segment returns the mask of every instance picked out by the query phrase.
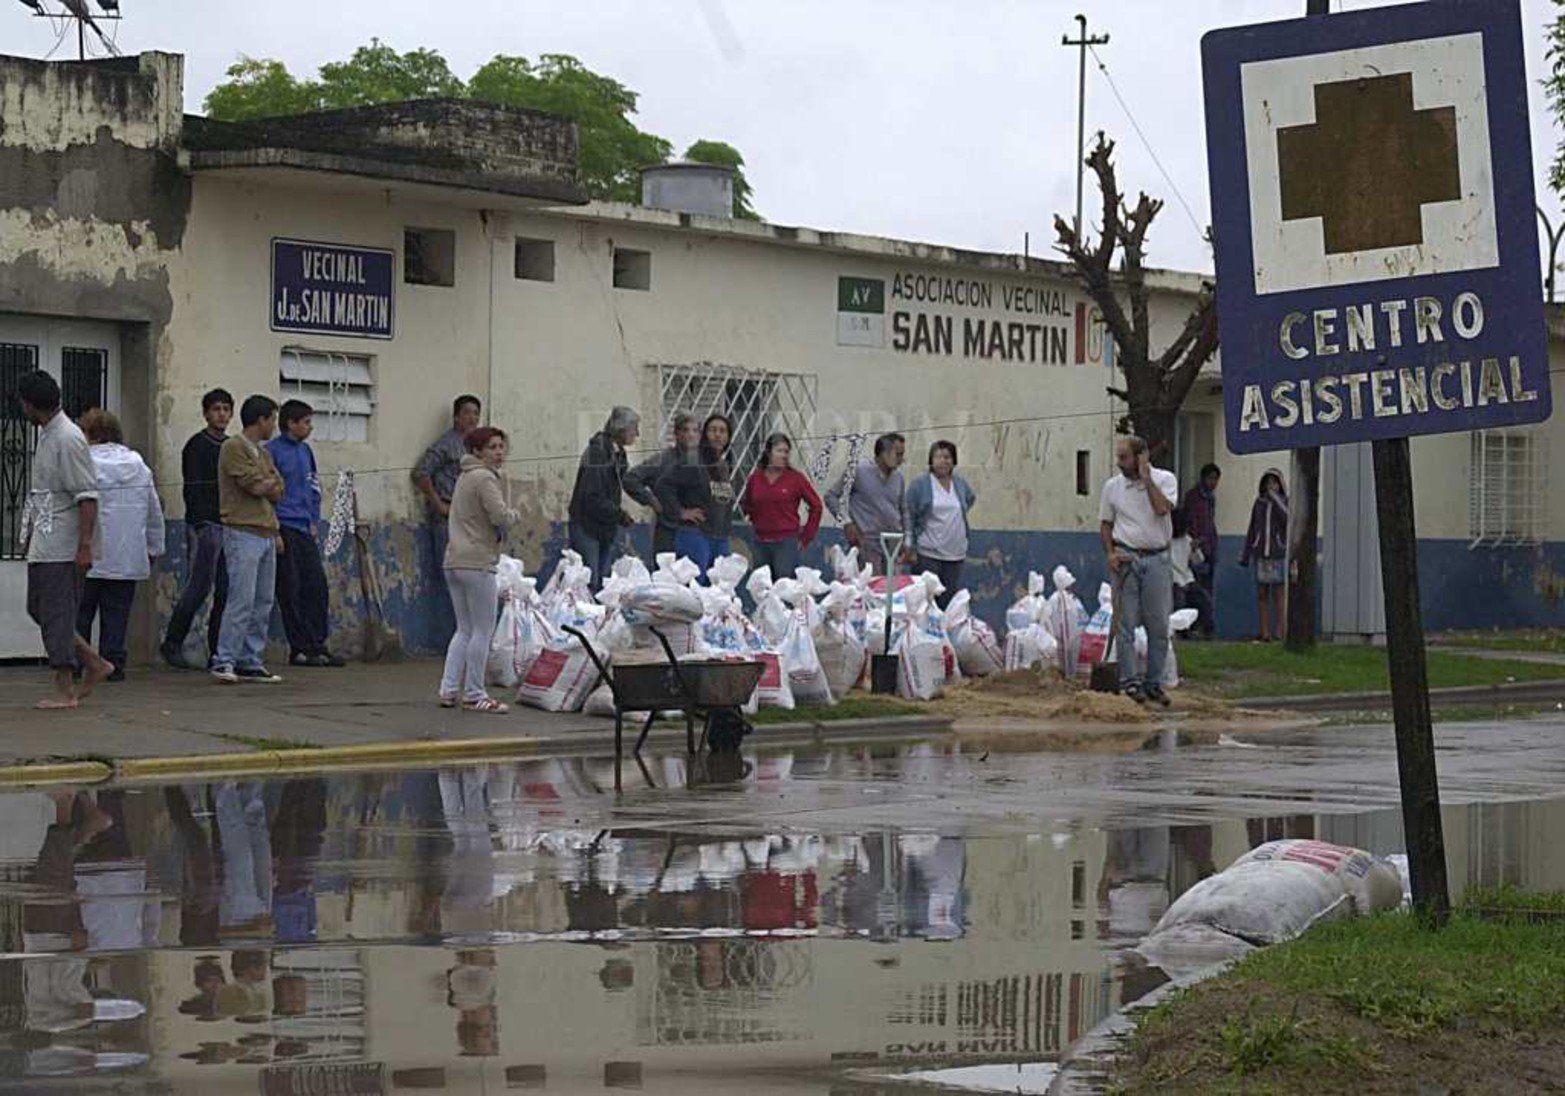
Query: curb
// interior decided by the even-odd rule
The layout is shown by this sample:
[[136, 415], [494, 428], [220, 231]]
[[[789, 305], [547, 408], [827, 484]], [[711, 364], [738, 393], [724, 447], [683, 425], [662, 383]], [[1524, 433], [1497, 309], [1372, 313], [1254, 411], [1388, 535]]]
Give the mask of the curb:
[[[1565, 678], [1487, 685], [1449, 687], [1428, 690], [1431, 704], [1463, 705], [1496, 702], [1511, 702], [1565, 700]], [[1234, 698], [1232, 702], [1241, 707], [1306, 712], [1346, 711], [1391, 708], [1390, 692], [1370, 691], [1357, 693], [1303, 694], [1291, 696]]]
[[[205, 777], [265, 775], [336, 768], [398, 767], [500, 758], [601, 754], [612, 749], [612, 735], [575, 731], [563, 734], [373, 743], [357, 745], [121, 759], [113, 763], [96, 761], [26, 764], [0, 767], [0, 787], [36, 785], [101, 783], [111, 779], [131, 781]], [[755, 732], [765, 745], [793, 745], [951, 733], [952, 720], [933, 716], [903, 716], [832, 721], [804, 721], [763, 725]], [[684, 745], [684, 727], [655, 728], [648, 740], [649, 746]]]

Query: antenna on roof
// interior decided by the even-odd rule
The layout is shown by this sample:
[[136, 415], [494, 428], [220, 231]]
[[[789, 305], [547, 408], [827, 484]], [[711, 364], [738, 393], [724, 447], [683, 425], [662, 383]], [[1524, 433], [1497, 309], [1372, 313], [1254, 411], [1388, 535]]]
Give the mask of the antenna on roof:
[[113, 39], [105, 34], [99, 23], [106, 21], [116, 21], [121, 18], [119, 0], [94, 0], [100, 11], [96, 16], [90, 9], [87, 0], [19, 0], [31, 9], [35, 17], [70, 20], [76, 22], [79, 60], [87, 59], [86, 33], [90, 29], [110, 56], [119, 56], [120, 52]]

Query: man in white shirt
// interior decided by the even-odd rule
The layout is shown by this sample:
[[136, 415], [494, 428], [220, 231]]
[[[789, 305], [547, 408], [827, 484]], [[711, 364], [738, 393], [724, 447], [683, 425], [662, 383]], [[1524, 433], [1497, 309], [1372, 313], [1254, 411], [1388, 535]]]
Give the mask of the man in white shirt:
[[[1123, 693], [1137, 701], [1149, 700], [1168, 705], [1162, 682], [1168, 646], [1168, 620], [1173, 607], [1169, 548], [1172, 537], [1172, 511], [1178, 494], [1175, 474], [1151, 466], [1146, 441], [1134, 436], [1119, 439], [1115, 458], [1119, 472], [1104, 485], [1100, 507], [1100, 533], [1110, 573], [1119, 595], [1117, 646], [1120, 684]], [[1140, 675], [1133, 637], [1138, 625], [1146, 630], [1148, 655], [1146, 676]]]

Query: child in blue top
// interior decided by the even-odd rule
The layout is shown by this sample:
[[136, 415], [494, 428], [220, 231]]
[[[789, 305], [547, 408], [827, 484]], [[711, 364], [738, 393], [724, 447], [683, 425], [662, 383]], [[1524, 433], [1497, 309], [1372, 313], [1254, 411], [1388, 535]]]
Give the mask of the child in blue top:
[[285, 400], [279, 414], [281, 428], [278, 436], [268, 443], [268, 450], [284, 482], [284, 494], [276, 509], [282, 539], [277, 564], [276, 594], [290, 648], [290, 665], [304, 667], [339, 667], [345, 664], [327, 648], [329, 594], [317, 537], [322, 505], [322, 492], [315, 457], [307, 441], [313, 431], [313, 408], [299, 399]]

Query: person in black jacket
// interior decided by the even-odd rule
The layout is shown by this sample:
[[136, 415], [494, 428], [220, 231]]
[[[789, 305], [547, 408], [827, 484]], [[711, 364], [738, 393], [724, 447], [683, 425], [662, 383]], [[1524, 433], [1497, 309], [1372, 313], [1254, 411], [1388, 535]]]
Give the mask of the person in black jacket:
[[699, 444], [701, 420], [690, 412], [680, 412], [673, 417], [673, 444], [651, 455], [628, 471], [625, 478], [625, 491], [634, 499], [647, 505], [656, 513], [649, 566], [654, 566], [658, 554], [675, 552], [675, 537], [679, 524], [678, 514], [665, 513], [655, 493], [656, 483], [673, 468], [684, 448], [693, 449]]
[[208, 657], [214, 656], [227, 596], [227, 583], [218, 487], [218, 459], [235, 406], [231, 393], [218, 387], [203, 395], [202, 406], [206, 427], [191, 437], [183, 448], [181, 462], [189, 570], [186, 584], [172, 615], [159, 652], [169, 665], [180, 669], [205, 670], [207, 662], [193, 663], [185, 657], [184, 646], [195, 617], [210, 592], [212, 599], [207, 635]]
[[569, 507], [569, 543], [593, 573], [592, 590], [599, 589], [612, 568], [621, 527], [631, 525], [633, 520], [623, 508], [621, 498], [629, 490], [634, 500], [644, 505], [650, 504], [651, 494], [638, 483], [628, 483], [626, 447], [634, 444], [639, 436], [639, 416], [632, 408], [615, 406], [604, 428], [591, 438], [581, 458]]

